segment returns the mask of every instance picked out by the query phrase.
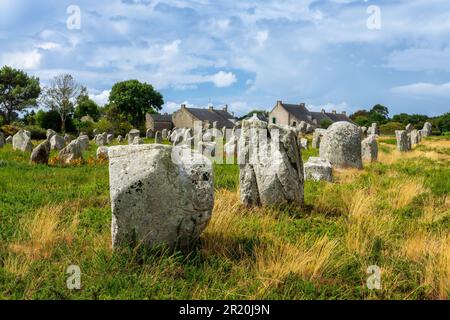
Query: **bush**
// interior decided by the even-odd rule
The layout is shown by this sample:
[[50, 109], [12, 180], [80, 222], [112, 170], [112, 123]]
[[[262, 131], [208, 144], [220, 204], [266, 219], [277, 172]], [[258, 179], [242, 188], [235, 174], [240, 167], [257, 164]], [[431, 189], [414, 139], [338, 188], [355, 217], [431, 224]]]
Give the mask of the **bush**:
[[390, 135], [395, 134], [395, 131], [398, 130], [404, 130], [405, 128], [405, 127], [402, 123], [396, 122], [389, 122], [380, 126], [380, 133], [386, 135]]
[[5, 137], [12, 136], [16, 134], [20, 129], [20, 127], [13, 125], [5, 125], [0, 128], [0, 131], [4, 133]]
[[100, 133], [108, 132], [112, 132], [114, 128], [112, 123], [108, 120], [106, 118], [102, 118], [95, 124], [95, 128], [99, 130]]
[[45, 140], [46, 138], [46, 129], [44, 129], [38, 126], [34, 125], [30, 126], [27, 126], [23, 128], [31, 133], [31, 138], [35, 140]]

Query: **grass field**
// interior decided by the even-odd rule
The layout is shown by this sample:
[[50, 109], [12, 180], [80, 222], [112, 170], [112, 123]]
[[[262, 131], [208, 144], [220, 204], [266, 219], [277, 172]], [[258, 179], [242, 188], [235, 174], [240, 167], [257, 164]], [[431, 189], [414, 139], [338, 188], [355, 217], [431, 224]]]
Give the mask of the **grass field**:
[[[112, 253], [110, 246], [110, 218], [108, 168], [106, 163], [94, 161], [95, 147], [91, 146], [84, 156], [86, 163], [71, 167], [29, 165], [29, 154], [12, 151], [10, 144], [0, 150], [0, 299], [449, 299], [450, 289], [450, 138], [428, 138], [408, 154], [397, 153], [390, 137], [381, 137], [379, 163], [366, 165], [363, 171], [345, 170], [335, 171], [335, 183], [305, 182], [305, 205], [304, 209], [245, 208], [239, 203], [238, 186], [238, 166], [228, 165], [215, 165], [215, 206], [211, 222], [202, 236], [199, 248], [191, 253], [149, 252], [141, 248]], [[68, 290], [66, 268], [71, 265], [78, 265], [82, 273], [82, 290]], [[370, 265], [381, 267], [381, 290], [369, 290], [366, 285]], [[304, 160], [317, 153], [316, 149], [303, 152]]]

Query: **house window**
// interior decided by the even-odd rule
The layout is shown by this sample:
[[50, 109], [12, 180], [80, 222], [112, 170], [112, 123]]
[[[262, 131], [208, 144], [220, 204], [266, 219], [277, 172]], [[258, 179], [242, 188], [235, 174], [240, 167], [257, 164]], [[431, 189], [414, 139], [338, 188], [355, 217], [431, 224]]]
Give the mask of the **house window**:
[[274, 116], [272, 119], [272, 123], [275, 124], [276, 124], [276, 119]]

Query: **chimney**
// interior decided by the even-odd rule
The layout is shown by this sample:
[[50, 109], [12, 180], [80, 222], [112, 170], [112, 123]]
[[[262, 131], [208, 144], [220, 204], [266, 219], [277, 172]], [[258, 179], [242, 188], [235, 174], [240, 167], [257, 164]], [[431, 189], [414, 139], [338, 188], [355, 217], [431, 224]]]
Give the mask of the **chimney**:
[[280, 100], [277, 101], [277, 106], [282, 106], [282, 101]]
[[186, 104], [181, 104], [181, 109], [186, 109]]
[[335, 114], [337, 113], [336, 110], [332, 110], [332, 113]]
[[209, 111], [214, 111], [214, 107], [211, 105], [208, 106]]
[[321, 109], [321, 111], [324, 115], [325, 113], [325, 109]]
[[300, 107], [305, 107], [305, 103], [300, 103]]
[[228, 106], [226, 103], [224, 107], [223, 106], [223, 111], [228, 112]]

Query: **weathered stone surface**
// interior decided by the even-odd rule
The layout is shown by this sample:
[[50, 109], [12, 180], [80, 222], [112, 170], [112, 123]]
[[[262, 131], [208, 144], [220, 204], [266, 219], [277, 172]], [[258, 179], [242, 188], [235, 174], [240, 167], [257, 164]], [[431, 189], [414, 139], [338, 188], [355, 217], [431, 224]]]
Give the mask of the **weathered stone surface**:
[[[162, 144], [163, 140], [161, 136], [161, 134], [158, 130], [155, 134], [155, 144]], [[182, 140], [183, 136], [180, 134], [179, 138]]]
[[422, 137], [427, 137], [432, 135], [432, 124], [429, 122], [425, 122], [423, 129], [421, 130], [422, 132]]
[[69, 144], [72, 140], [71, 136], [67, 134], [65, 134], [64, 137], [64, 142], [67, 144]]
[[103, 160], [107, 160], [108, 158], [108, 151], [110, 149], [106, 146], [101, 146], [97, 148], [97, 150], [96, 155], [97, 159]]
[[405, 130], [409, 133], [414, 129], [412, 124], [408, 124], [405, 128]]
[[[165, 245], [171, 248], [177, 247], [188, 248], [195, 244], [210, 219], [214, 203], [214, 189], [212, 164], [207, 158], [184, 147], [175, 147], [157, 144], [150, 145], [118, 146], [109, 148], [110, 168], [110, 187], [112, 206], [112, 243], [114, 248], [126, 246], [135, 246], [139, 244], [150, 247]], [[180, 161], [174, 161], [172, 156], [175, 149], [190, 155], [182, 157]]]
[[305, 180], [322, 181], [327, 181], [332, 182], [332, 166], [330, 162], [324, 159], [317, 157], [310, 157], [304, 165], [304, 172]]
[[238, 146], [238, 161], [240, 168], [240, 191], [241, 201], [247, 206], [270, 205], [280, 205], [293, 204], [299, 206], [303, 204], [304, 194], [303, 163], [301, 157], [301, 151], [298, 144], [295, 130], [287, 126], [281, 126], [272, 124], [268, 126], [266, 122], [255, 119], [242, 121], [242, 128]]
[[331, 163], [333, 167], [342, 168], [347, 168], [351, 167], [355, 168], [362, 169], [361, 144], [361, 131], [355, 124], [343, 121], [334, 123], [328, 128], [321, 141], [319, 150], [320, 158], [327, 160]]
[[372, 123], [371, 127], [369, 128], [368, 129], [367, 134], [370, 135], [379, 135], [380, 133], [379, 128], [377, 123]]
[[80, 148], [81, 148], [81, 152], [82, 152], [88, 149], [89, 145], [89, 137], [86, 135], [81, 135], [75, 140], [78, 140]]
[[312, 148], [319, 148], [320, 146], [320, 142], [323, 136], [326, 132], [326, 129], [321, 129], [319, 128], [315, 130], [313, 134], [312, 144]]
[[410, 150], [410, 141], [409, 141], [407, 132], [404, 130], [397, 130], [395, 131], [397, 142], [397, 150], [401, 151], [402, 152], [406, 152]]
[[99, 128], [98, 130], [97, 128], [93, 130], [93, 132], [94, 136], [95, 136], [99, 134], [100, 134]]
[[97, 146], [103, 146], [107, 145], [107, 133], [105, 132], [106, 133], [98, 134], [94, 137], [94, 141]]
[[31, 135], [28, 131], [21, 129], [13, 136], [12, 142], [13, 146], [13, 150], [20, 150], [26, 152], [32, 152], [33, 148], [33, 146], [31, 140]]
[[47, 140], [46, 140], [40, 144], [32, 151], [30, 159], [30, 162], [34, 164], [48, 164], [51, 148], [51, 143]]
[[140, 131], [136, 129], [132, 129], [128, 134], [128, 143], [129, 145], [133, 144], [133, 142], [135, 138], [135, 137], [139, 137], [140, 135]]
[[8, 136], [5, 140], [6, 144], [12, 144], [13, 140], [13, 137], [12, 136]]
[[135, 137], [132, 143], [132, 145], [139, 145], [144, 144], [144, 140], [138, 136], [136, 137]]
[[146, 138], [154, 138], [154, 131], [152, 129], [148, 129], [146, 132]]
[[299, 141], [299, 145], [302, 149], [307, 150], [308, 150], [308, 140], [305, 138], [300, 138]]
[[118, 143], [122, 143], [124, 140], [125, 139], [121, 136], [123, 135], [119, 135], [116, 140]]
[[0, 148], [4, 148], [3, 147], [6, 143], [4, 136], [4, 135], [1, 131], [0, 133]]
[[307, 132], [307, 123], [305, 121], [301, 121], [298, 126], [298, 128], [301, 134], [306, 134]]
[[419, 143], [420, 143], [420, 139], [419, 132], [417, 129], [413, 129], [410, 133], [411, 145], [415, 145]]
[[161, 133], [162, 138], [163, 140], [167, 140], [168, 137], [167, 132], [168, 132], [167, 129], [163, 129]]
[[316, 127], [310, 124], [307, 124], [306, 131], [307, 134], [313, 133], [316, 128]]
[[362, 136], [366, 135], [368, 130], [368, 128], [364, 126], [363, 126], [359, 129], [361, 129], [361, 132]]
[[214, 157], [216, 153], [217, 144], [214, 142], [209, 142], [199, 141], [198, 144], [197, 148], [198, 152], [206, 156], [210, 157]]
[[371, 135], [362, 141], [361, 145], [361, 149], [362, 159], [365, 161], [369, 162], [373, 162], [377, 161], [378, 157], [378, 147], [377, 140], [375, 135]]
[[64, 138], [56, 134], [54, 135], [52, 135], [49, 141], [50, 142], [51, 150], [61, 150], [64, 148], [65, 144]]
[[232, 135], [228, 142], [224, 145], [224, 150], [227, 157], [234, 157], [236, 154], [237, 156], [238, 139], [239, 138], [234, 135]]
[[112, 143], [113, 143], [114, 139], [114, 134], [107, 134], [106, 141], [108, 145]]
[[82, 144], [80, 141], [80, 136], [78, 139], [74, 140], [68, 145], [65, 148], [61, 150], [59, 154], [59, 158], [61, 162], [66, 164], [70, 164], [70, 162], [82, 158]]
[[57, 134], [54, 130], [50, 129], [49, 128], [46, 132], [46, 136], [47, 140], [49, 140], [50, 142], [51, 137]]

